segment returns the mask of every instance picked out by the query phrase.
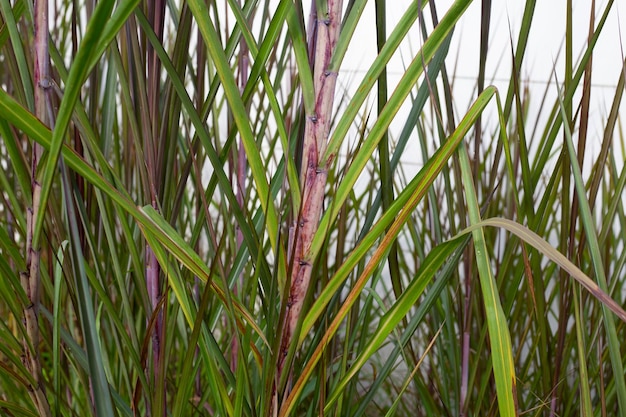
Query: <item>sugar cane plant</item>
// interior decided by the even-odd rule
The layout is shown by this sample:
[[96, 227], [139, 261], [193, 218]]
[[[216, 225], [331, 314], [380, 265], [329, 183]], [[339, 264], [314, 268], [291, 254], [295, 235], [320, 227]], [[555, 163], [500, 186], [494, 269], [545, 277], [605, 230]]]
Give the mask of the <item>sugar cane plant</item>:
[[[536, 0], [525, 1], [522, 25], [509, 33], [511, 49], [502, 57], [490, 49], [492, 1], [481, 0], [481, 21], [467, 27], [480, 33], [473, 97], [469, 106], [456, 99], [454, 35], [473, 1], [407, 1], [397, 22], [388, 27], [388, 11], [401, 3], [382, 0], [249, 0], [0, 1], [0, 416], [190, 416], [371, 416], [622, 415], [626, 413], [624, 312], [626, 275], [625, 144], [619, 114], [626, 74], [622, 66], [600, 133], [589, 129], [596, 47], [608, 17], [617, 12], [613, 1], [589, 5], [588, 39], [582, 51], [574, 50], [573, 1], [563, 4], [565, 68], [555, 65], [549, 86], [553, 95], [529, 91], [522, 76], [536, 13]], [[357, 33], [365, 28], [376, 32], [376, 54], [359, 73], [348, 72], [347, 53], [362, 46]], [[490, 87], [486, 61], [505, 59], [513, 63], [507, 90]], [[409, 154], [419, 156], [420, 168], [413, 173], [404, 162]], [[402, 72], [397, 83], [388, 77], [389, 69]], [[402, 68], [392, 67], [400, 53], [406, 62]]]

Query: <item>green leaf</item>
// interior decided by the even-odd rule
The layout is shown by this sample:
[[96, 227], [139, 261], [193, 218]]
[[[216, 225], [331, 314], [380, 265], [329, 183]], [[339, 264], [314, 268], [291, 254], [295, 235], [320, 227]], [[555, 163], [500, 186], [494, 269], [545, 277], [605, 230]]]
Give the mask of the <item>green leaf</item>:
[[268, 229], [268, 237], [276, 254], [278, 250], [277, 245], [279, 224], [274, 201], [270, 196], [268, 180], [266, 176], [266, 169], [262, 163], [261, 156], [251, 129], [245, 106], [241, 97], [231, 69], [218, 36], [210, 19], [206, 3], [196, 0], [190, 0], [188, 4], [193, 13], [212, 59], [221, 82], [245, 149], [249, 164], [256, 187], [256, 191], [259, 195], [259, 199], [267, 216], [266, 225]]
[[[78, 100], [83, 84], [89, 73], [95, 65], [102, 52], [111, 39], [110, 34], [106, 29], [123, 23], [132, 11], [132, 8], [121, 9], [126, 14], [117, 14], [112, 19], [111, 14], [114, 4], [112, 0], [98, 3], [87, 26], [86, 30], [71, 67], [63, 98], [61, 102], [51, 140], [47, 162], [41, 178], [41, 194], [39, 207], [35, 208], [37, 212], [35, 225], [33, 233], [33, 247], [38, 248], [45, 217], [45, 213], [54, 175], [57, 169], [57, 164], [75, 105]], [[127, 1], [127, 6], [137, 5], [138, 1]]]
[[[386, 131], [408, 95], [415, 85], [418, 78], [424, 70], [424, 65], [429, 62], [437, 51], [444, 43], [445, 39], [471, 2], [471, 0], [457, 0], [451, 7], [417, 54], [400, 81], [358, 152], [354, 157], [352, 162], [335, 192], [330, 207], [323, 216], [312, 242], [309, 256], [313, 258], [317, 255], [325, 238], [331, 219], [335, 219], [338, 213]], [[408, 31], [411, 23], [417, 18], [418, 8], [408, 8], [407, 13], [403, 17], [365, 76], [356, 93], [348, 105], [346, 111], [339, 120], [326, 148], [324, 155], [321, 160], [325, 163], [332, 161], [339, 149], [357, 113], [400, 41]], [[481, 95], [480, 100], [489, 101], [487, 97]], [[469, 112], [476, 112], [475, 108]]]
[[324, 412], [329, 412], [329, 408], [337, 399], [348, 383], [359, 371], [367, 361], [381, 346], [385, 340], [398, 326], [422, 295], [425, 289], [431, 282], [439, 270], [454, 252], [464, 243], [464, 239], [457, 238], [439, 245], [431, 251], [422, 263], [417, 273], [399, 298], [380, 320], [376, 330], [357, 358], [350, 366], [349, 370], [335, 387], [333, 395], [329, 398]]
[[[491, 270], [489, 257], [483, 230], [480, 228], [472, 231], [485, 312], [488, 327], [494, 376], [496, 384], [497, 399], [499, 406], [499, 412], [501, 416], [514, 417], [518, 415], [516, 381], [512, 351], [511, 340], [506, 317], [502, 308], [497, 286]], [[480, 211], [474, 186], [470, 163], [465, 146], [459, 147], [460, 162], [470, 223], [473, 225], [481, 222]]]

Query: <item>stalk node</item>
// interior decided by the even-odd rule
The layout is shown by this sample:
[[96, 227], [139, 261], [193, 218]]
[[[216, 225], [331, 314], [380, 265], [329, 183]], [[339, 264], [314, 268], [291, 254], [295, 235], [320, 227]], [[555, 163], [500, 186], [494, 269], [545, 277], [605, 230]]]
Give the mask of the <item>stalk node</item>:
[[39, 87], [40, 87], [45, 90], [52, 88], [52, 84], [49, 78], [42, 78], [38, 83]]

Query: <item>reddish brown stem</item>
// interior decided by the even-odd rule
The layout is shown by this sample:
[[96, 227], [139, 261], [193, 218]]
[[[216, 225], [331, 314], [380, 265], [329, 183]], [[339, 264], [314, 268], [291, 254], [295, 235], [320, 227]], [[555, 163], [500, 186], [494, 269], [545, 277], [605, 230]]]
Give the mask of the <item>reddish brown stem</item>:
[[[23, 340], [24, 352], [24, 364], [32, 376], [32, 382], [29, 390], [34, 404], [40, 416], [51, 416], [50, 407], [43, 386], [39, 350], [39, 328], [38, 317], [40, 297], [40, 248], [38, 243], [33, 244], [34, 225], [38, 222], [36, 217], [39, 210], [41, 187], [36, 178], [37, 168], [44, 149], [36, 143], [33, 148], [31, 171], [32, 195], [32, 207], [28, 210], [26, 249], [27, 271], [20, 274], [22, 285], [28, 297], [30, 304], [24, 307], [24, 320], [28, 337]], [[35, 114], [44, 124], [48, 124], [47, 111], [47, 90], [49, 86], [48, 15], [48, 7], [47, 0], [39, 0], [35, 2], [34, 27], [34, 85]]]
[[340, 31], [341, 20], [342, 0], [329, 0], [327, 4], [327, 15], [318, 14], [314, 25], [315, 35], [311, 40], [314, 60], [313, 71], [315, 91], [315, 106], [312, 114], [306, 116], [301, 171], [302, 204], [298, 219], [290, 227], [290, 254], [292, 258], [291, 277], [285, 323], [282, 336], [280, 356], [278, 362], [278, 375], [290, 371], [285, 361], [289, 348], [297, 338], [295, 334], [297, 324], [300, 317], [305, 296], [309, 288], [314, 260], [310, 254], [310, 247], [320, 219], [325, 192], [328, 162], [320, 159], [327, 144], [332, 116], [336, 79], [337, 73], [328, 69]]
[[[160, 82], [161, 66], [156, 51], [148, 42], [146, 50], [147, 76], [146, 81], [150, 128], [145, 131], [152, 132], [144, 137], [144, 147], [147, 158], [149, 192], [152, 205], [156, 210], [160, 210], [163, 179], [163, 152], [164, 142], [160, 136], [162, 125], [160, 98]], [[161, 301], [163, 284], [160, 277], [161, 268], [154, 252], [150, 246], [146, 244], [146, 283], [153, 313], [156, 314], [154, 330], [152, 337], [154, 382], [157, 392], [155, 398], [161, 398], [160, 402], [155, 404], [153, 415], [166, 415], [165, 373], [164, 338], [164, 315]], [[147, 2], [148, 12], [148, 18], [158, 39], [162, 44], [163, 38], [166, 5], [164, 0]]]

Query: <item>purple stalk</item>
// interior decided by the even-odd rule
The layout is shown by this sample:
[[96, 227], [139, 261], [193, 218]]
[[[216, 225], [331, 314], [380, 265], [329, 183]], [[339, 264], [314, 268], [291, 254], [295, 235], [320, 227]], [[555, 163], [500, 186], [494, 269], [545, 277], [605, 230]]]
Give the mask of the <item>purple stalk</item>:
[[[34, 143], [31, 167], [32, 205], [29, 209], [27, 219], [26, 260], [27, 270], [20, 273], [21, 283], [29, 299], [29, 305], [24, 308], [24, 318], [27, 335], [23, 342], [24, 346], [23, 362], [33, 378], [33, 383], [28, 386], [31, 398], [40, 416], [51, 416], [51, 410], [43, 387], [40, 358], [38, 349], [39, 341], [39, 326], [38, 319], [40, 283], [40, 247], [34, 247], [32, 243], [34, 225], [37, 221], [36, 217], [39, 210], [41, 187], [36, 178], [36, 173], [43, 149], [40, 145]], [[47, 0], [36, 0], [34, 6], [34, 84], [35, 115], [45, 124], [49, 125], [47, 115], [47, 90], [50, 85], [49, 72], [48, 27], [48, 5]], [[31, 344], [35, 349], [30, 349]]]
[[[147, 71], [146, 81], [150, 121], [151, 125], [147, 131], [152, 133], [146, 135], [144, 140], [151, 204], [158, 211], [162, 178], [161, 168], [163, 164], [163, 144], [160, 140], [161, 122], [162, 117], [159, 102], [161, 65], [155, 50], [148, 44], [146, 53]], [[161, 389], [165, 390], [165, 384], [160, 382], [165, 378], [164, 336], [163, 327], [164, 315], [160, 305], [162, 294], [162, 284], [160, 278], [160, 266], [156, 257], [150, 246], [146, 244], [146, 283], [153, 314], [156, 314], [152, 339], [154, 380], [155, 390]], [[147, 2], [148, 12], [148, 18], [161, 44], [163, 37], [166, 4], [164, 0]], [[166, 416], [165, 391], [159, 393], [155, 391], [155, 399], [161, 397], [161, 403], [157, 408], [162, 416]]]
[[[285, 361], [289, 348], [296, 338], [294, 333], [301, 313], [304, 298], [309, 288], [314, 260], [309, 254], [312, 239], [318, 227], [321, 214], [327, 175], [327, 165], [330, 161], [320, 160], [328, 141], [334, 101], [337, 73], [328, 70], [341, 27], [342, 0], [328, 0], [327, 6], [328, 14], [324, 16], [317, 16], [311, 29], [316, 34], [309, 39], [313, 60], [315, 96], [315, 104], [314, 113], [306, 115], [301, 171], [302, 203], [299, 218], [291, 225], [289, 243], [291, 260], [291, 284], [288, 298], [286, 318], [281, 341], [280, 355], [278, 361], [278, 375], [291, 371]], [[313, 6], [312, 17], [316, 14], [315, 6]]]

